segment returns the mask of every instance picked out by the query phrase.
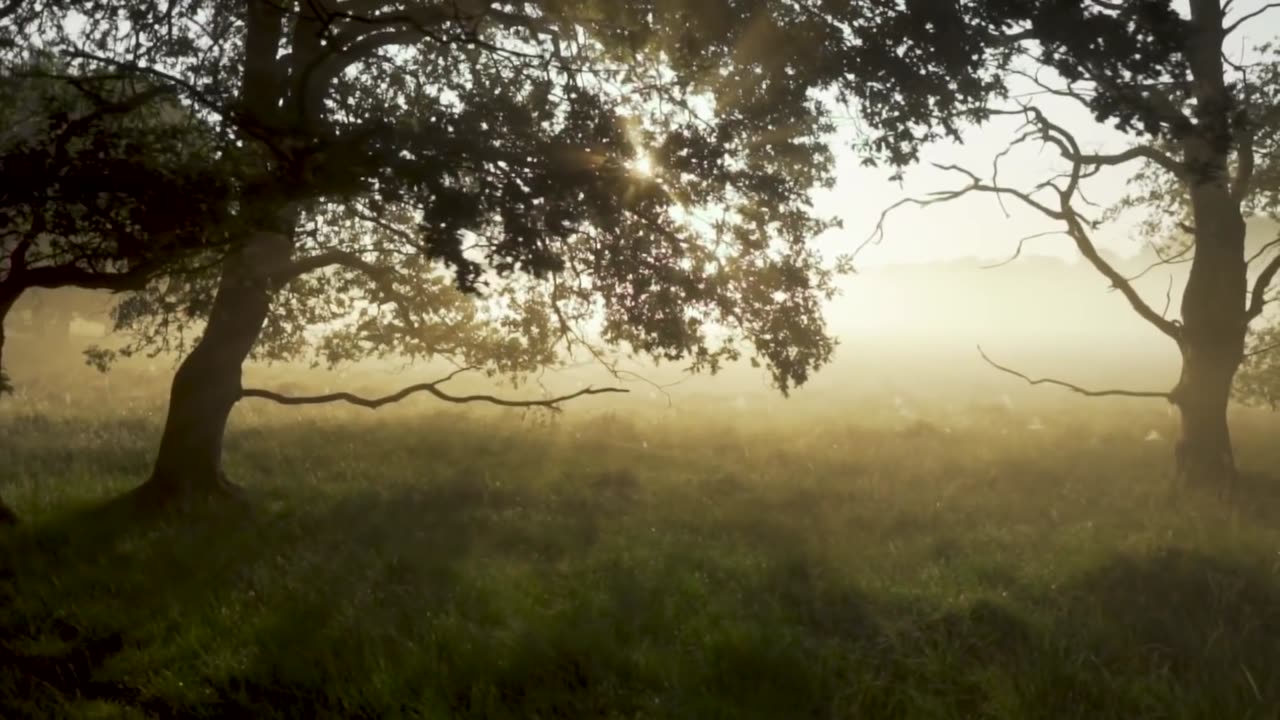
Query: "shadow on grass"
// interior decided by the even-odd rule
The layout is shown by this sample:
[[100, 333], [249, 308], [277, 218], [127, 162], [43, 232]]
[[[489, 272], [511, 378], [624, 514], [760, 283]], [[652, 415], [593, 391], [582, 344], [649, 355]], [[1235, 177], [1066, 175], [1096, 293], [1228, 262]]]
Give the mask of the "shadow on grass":
[[250, 512], [203, 512], [161, 523], [118, 514], [73, 514], [16, 532], [0, 544], [7, 576], [0, 584], [0, 692], [12, 699], [13, 717], [59, 715], [81, 699], [98, 699], [160, 717], [762, 717], [1274, 717], [1280, 698], [1280, 591], [1274, 568], [1176, 550], [1115, 558], [1051, 590], [1008, 599], [981, 596], [951, 605], [889, 599], [825, 580], [795, 538], [773, 529], [744, 556], [624, 531], [612, 486], [602, 500], [579, 494], [555, 504], [521, 490], [479, 482], [459, 474], [424, 483], [361, 488], [335, 496], [290, 497]]

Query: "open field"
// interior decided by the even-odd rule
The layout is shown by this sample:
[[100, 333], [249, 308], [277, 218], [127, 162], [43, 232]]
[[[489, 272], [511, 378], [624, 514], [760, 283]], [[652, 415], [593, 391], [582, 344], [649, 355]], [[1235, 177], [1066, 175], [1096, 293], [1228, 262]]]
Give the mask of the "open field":
[[1236, 419], [1238, 451], [1249, 481], [1229, 500], [1169, 490], [1169, 418], [1155, 404], [1067, 402], [1047, 392], [1032, 424], [1027, 410], [973, 406], [959, 419], [905, 420], [889, 406], [764, 417], [695, 406], [678, 416], [609, 413], [603, 404], [570, 408], [561, 418], [454, 410], [425, 400], [374, 414], [333, 408], [289, 409], [247, 403], [237, 411], [227, 449], [229, 473], [251, 490], [252, 504], [160, 524], [93, 509], [145, 476], [158, 431], [157, 402], [122, 403], [108, 413], [49, 398], [7, 404], [0, 413], [0, 490], [26, 520], [1, 541], [0, 694], [4, 717], [976, 718], [1280, 718], [1280, 447], [1275, 416], [1242, 412]]

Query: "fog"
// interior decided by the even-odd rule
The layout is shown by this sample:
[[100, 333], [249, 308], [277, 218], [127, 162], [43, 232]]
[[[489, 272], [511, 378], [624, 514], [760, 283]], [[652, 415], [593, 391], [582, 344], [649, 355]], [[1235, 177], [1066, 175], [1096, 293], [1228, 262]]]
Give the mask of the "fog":
[[[1051, 376], [1085, 386], [1165, 391], [1176, 382], [1180, 361], [1175, 346], [1141, 319], [1088, 263], [1028, 252], [1006, 264], [975, 257], [934, 262], [868, 264], [841, 282], [841, 294], [825, 308], [829, 329], [840, 341], [833, 361], [785, 400], [771, 387], [766, 373], [740, 362], [715, 375], [690, 376], [681, 365], [625, 361], [618, 366], [630, 372], [618, 379], [588, 361], [545, 373], [519, 389], [474, 378], [457, 380], [458, 387], [486, 388], [515, 398], [564, 392], [589, 384], [625, 386], [632, 394], [584, 400], [584, 407], [664, 410], [683, 402], [715, 398], [753, 409], [816, 409], [838, 397], [844, 404], [860, 398], [919, 396], [979, 403], [1008, 394], [1060, 401], [1067, 390], [1044, 386], [1032, 389], [981, 360], [978, 345], [994, 360], [1035, 377]], [[63, 289], [58, 298], [77, 293], [77, 316], [70, 320], [68, 340], [43, 345], [34, 328], [50, 321], [50, 292], [31, 294], [17, 305], [7, 321], [6, 363], [20, 388], [29, 393], [64, 393], [57, 378], [75, 379], [72, 390], [84, 383], [111, 385], [111, 379], [82, 366], [81, 350], [92, 344], [112, 345], [120, 339], [106, 332], [111, 295]], [[452, 368], [432, 362], [409, 367], [393, 360], [363, 362], [326, 372], [303, 366], [249, 364], [245, 382], [274, 382], [296, 392], [345, 390], [379, 394], [444, 374]], [[1127, 256], [1105, 252], [1107, 259], [1125, 276], [1144, 275], [1133, 283], [1152, 306], [1176, 317], [1187, 264], [1158, 265], [1159, 257], [1149, 249]], [[145, 379], [128, 381], [133, 390], [163, 393], [177, 358], [162, 356], [126, 361], [116, 373]], [[1255, 246], [1274, 237], [1275, 227], [1264, 221], [1251, 225], [1250, 244]], [[421, 407], [438, 401], [419, 397], [411, 402]]]

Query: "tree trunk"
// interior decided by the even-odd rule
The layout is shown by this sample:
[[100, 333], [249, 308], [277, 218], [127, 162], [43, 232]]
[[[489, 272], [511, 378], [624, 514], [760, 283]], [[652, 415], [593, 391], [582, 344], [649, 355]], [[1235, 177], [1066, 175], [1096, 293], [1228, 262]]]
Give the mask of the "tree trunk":
[[1182, 374], [1174, 395], [1174, 401], [1179, 410], [1181, 422], [1180, 436], [1175, 447], [1175, 464], [1177, 477], [1182, 484], [1214, 488], [1220, 492], [1229, 489], [1237, 474], [1227, 416], [1227, 412], [1233, 379], [1240, 362], [1227, 353], [1216, 352], [1184, 345]]
[[1247, 326], [1247, 266], [1244, 255], [1245, 225], [1237, 203], [1232, 199], [1220, 170], [1190, 187], [1195, 226], [1195, 254], [1182, 301], [1183, 324], [1180, 342], [1183, 364], [1181, 377], [1170, 398], [1180, 411], [1181, 431], [1175, 450], [1177, 479], [1187, 484], [1211, 487], [1221, 492], [1228, 490], [1237, 475], [1227, 417], [1234, 376], [1243, 361]]
[[265, 324], [271, 301], [271, 270], [287, 262], [292, 246], [285, 233], [259, 231], [227, 261], [204, 334], [180, 366], [172, 383], [168, 413], [151, 478], [134, 491], [134, 498], [149, 509], [167, 506], [189, 507], [192, 502], [240, 494], [237, 488], [226, 479], [221, 466], [223, 438], [230, 414], [242, 391], [241, 380], [242, 367]]

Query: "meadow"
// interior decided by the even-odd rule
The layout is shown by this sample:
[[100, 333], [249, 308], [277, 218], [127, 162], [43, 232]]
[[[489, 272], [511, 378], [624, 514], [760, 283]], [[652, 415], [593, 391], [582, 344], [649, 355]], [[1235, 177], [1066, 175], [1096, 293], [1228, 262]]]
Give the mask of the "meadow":
[[1172, 419], [1158, 403], [1077, 400], [1039, 389], [1004, 403], [969, 400], [903, 411], [901, 398], [815, 399], [761, 409], [704, 398], [648, 411], [588, 400], [559, 415], [454, 408], [424, 398], [374, 413], [336, 407], [284, 408], [246, 401], [236, 412], [227, 446], [227, 471], [249, 490], [250, 503], [165, 519], [139, 518], [102, 504], [147, 476], [164, 402], [150, 395], [99, 404], [39, 388], [0, 405], [0, 491], [24, 519], [0, 537], [0, 717], [761, 718], [1280, 718], [1280, 417], [1241, 409], [1234, 420], [1244, 481], [1228, 498], [1173, 488], [1169, 478]]

